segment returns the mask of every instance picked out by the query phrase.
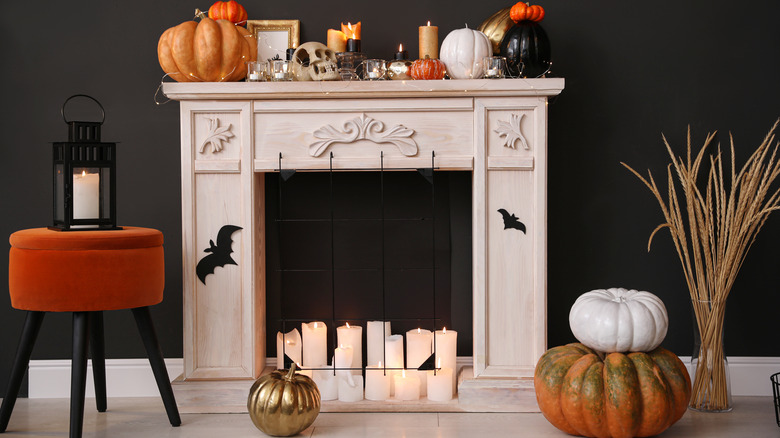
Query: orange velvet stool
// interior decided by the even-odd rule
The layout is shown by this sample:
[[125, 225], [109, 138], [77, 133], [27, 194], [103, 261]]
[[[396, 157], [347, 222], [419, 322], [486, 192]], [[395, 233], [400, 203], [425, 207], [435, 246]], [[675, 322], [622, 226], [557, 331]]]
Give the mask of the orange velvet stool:
[[9, 256], [9, 289], [12, 307], [28, 312], [7, 394], [0, 409], [0, 433], [6, 429], [30, 355], [45, 312], [73, 312], [73, 361], [71, 385], [71, 437], [81, 436], [86, 372], [86, 347], [91, 346], [98, 411], [106, 411], [105, 390], [105, 370], [102, 310], [132, 309], [152, 366], [171, 424], [178, 427], [180, 419], [160, 349], [147, 307], [162, 302], [164, 285], [164, 265], [163, 234], [155, 229], [127, 227], [120, 230], [82, 231], [57, 231], [41, 228], [23, 230], [13, 233], [10, 238], [11, 248]]

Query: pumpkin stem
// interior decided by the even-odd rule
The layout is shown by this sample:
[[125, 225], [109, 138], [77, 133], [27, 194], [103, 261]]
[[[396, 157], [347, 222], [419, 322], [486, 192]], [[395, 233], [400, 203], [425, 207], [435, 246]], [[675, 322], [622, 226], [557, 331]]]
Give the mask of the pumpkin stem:
[[193, 18], [198, 18], [202, 20], [202, 19], [207, 18], [207, 17], [206, 13], [201, 11], [200, 9], [196, 8], [195, 11], [195, 17]]
[[289, 381], [290, 380], [292, 380], [295, 373], [296, 368], [296, 364], [293, 362], [291, 365], [287, 375], [286, 375], [285, 379]]

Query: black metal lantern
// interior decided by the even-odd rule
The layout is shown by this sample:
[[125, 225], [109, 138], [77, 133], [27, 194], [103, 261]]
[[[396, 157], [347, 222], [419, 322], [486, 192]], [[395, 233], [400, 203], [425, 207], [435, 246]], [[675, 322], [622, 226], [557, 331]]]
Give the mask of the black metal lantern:
[[[62, 104], [62, 116], [68, 126], [68, 142], [53, 142], [53, 169], [54, 185], [53, 208], [54, 224], [51, 229], [67, 231], [72, 230], [97, 230], [120, 229], [116, 224], [115, 189], [116, 143], [100, 142], [101, 126], [105, 119], [105, 112], [101, 104], [89, 95], [78, 94], [70, 97]], [[100, 108], [102, 116], [101, 122], [68, 121], [65, 115], [65, 106], [72, 98], [85, 97], [94, 101]]]

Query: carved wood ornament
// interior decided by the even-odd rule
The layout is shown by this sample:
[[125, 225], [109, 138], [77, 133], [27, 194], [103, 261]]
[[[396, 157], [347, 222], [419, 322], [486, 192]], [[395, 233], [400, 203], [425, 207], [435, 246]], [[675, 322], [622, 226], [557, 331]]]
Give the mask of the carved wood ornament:
[[515, 145], [518, 140], [524, 149], [529, 150], [530, 148], [526, 139], [522, 133], [520, 125], [524, 114], [511, 114], [510, 117], [509, 122], [498, 120], [498, 127], [495, 131], [500, 137], [504, 137], [504, 146], [509, 148], [516, 149]]
[[385, 143], [390, 143], [398, 147], [401, 153], [406, 156], [415, 156], [418, 152], [418, 147], [416, 143], [411, 137], [415, 131], [402, 125], [397, 125], [385, 130], [384, 123], [367, 116], [363, 113], [360, 117], [354, 118], [343, 123], [341, 130], [329, 125], [324, 126], [314, 131], [312, 136], [321, 140], [313, 142], [309, 147], [309, 154], [315, 157], [319, 156], [326, 151], [329, 146], [335, 143], [351, 143], [361, 140], [368, 140], [378, 144]]
[[208, 146], [211, 145], [212, 153], [217, 153], [224, 149], [223, 141], [229, 141], [228, 139], [236, 136], [231, 132], [232, 124], [227, 124], [229, 125], [220, 127], [220, 121], [218, 117], [211, 118], [207, 117], [209, 121], [209, 131], [207, 137], [204, 141], [199, 149], [199, 153], [203, 154]]

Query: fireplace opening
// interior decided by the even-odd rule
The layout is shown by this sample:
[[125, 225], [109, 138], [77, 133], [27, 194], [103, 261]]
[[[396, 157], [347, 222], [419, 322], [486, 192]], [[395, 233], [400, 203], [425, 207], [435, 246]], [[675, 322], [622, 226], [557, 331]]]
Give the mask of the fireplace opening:
[[[430, 178], [418, 171], [352, 172], [297, 172], [293, 174], [267, 173], [265, 177], [266, 269], [266, 356], [276, 357], [276, 332], [288, 332], [305, 321], [324, 321], [328, 326], [328, 352], [335, 348], [335, 328], [348, 322], [366, 327], [366, 321], [392, 320], [392, 334], [400, 334], [419, 327], [430, 329], [445, 327], [458, 331], [457, 356], [471, 356], [473, 347], [472, 320], [472, 197], [471, 172], [436, 170]], [[364, 362], [367, 349], [363, 348]]]

